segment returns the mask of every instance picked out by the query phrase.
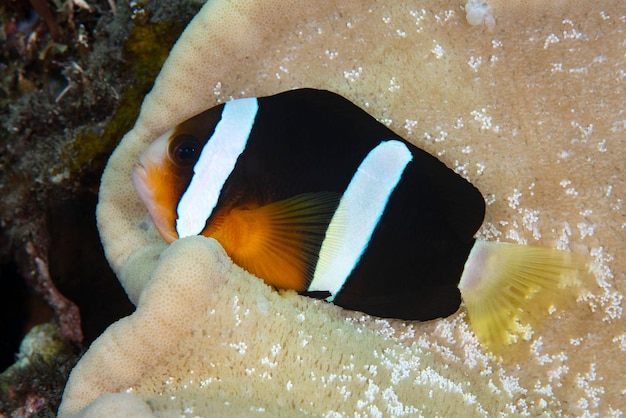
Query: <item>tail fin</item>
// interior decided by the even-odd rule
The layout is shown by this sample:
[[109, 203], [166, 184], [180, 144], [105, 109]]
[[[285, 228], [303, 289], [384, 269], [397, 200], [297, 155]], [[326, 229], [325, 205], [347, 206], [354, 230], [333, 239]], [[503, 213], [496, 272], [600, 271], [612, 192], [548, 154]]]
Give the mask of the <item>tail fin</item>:
[[528, 311], [531, 299], [542, 294], [549, 296], [552, 303], [558, 294], [558, 289], [577, 283], [579, 274], [589, 269], [585, 257], [568, 252], [554, 249], [495, 242], [477, 241], [471, 251], [459, 284], [459, 288], [466, 307], [471, 324], [480, 342], [496, 353], [523, 331], [520, 323], [528, 323], [529, 318]]

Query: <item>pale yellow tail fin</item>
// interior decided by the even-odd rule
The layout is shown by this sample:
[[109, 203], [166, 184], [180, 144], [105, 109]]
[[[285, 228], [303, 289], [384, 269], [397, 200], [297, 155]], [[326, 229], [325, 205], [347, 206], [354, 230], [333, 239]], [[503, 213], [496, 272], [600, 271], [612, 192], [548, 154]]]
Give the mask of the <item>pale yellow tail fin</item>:
[[580, 274], [589, 269], [585, 257], [568, 252], [554, 249], [495, 242], [477, 241], [471, 251], [459, 284], [459, 288], [468, 313], [469, 319], [479, 341], [496, 354], [524, 330], [519, 325], [528, 323], [528, 309], [534, 302], [529, 299], [550, 292], [549, 298], [536, 298], [551, 302], [556, 299], [560, 288], [576, 283]]

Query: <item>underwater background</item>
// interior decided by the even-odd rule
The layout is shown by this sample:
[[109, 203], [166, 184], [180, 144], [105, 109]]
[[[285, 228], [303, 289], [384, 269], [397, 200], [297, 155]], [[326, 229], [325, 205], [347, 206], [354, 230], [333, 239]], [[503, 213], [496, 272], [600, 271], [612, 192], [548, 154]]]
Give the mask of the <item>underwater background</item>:
[[[626, 359], [626, 321], [623, 316], [623, 290], [626, 285], [626, 260], [623, 254], [626, 229], [624, 163], [626, 56], [626, 10], [620, 1], [580, 9], [580, 2], [543, 7], [541, 2], [494, 2], [495, 27], [467, 25], [462, 2], [414, 2], [411, 11], [399, 17], [386, 2], [372, 1], [351, 9], [354, 14], [328, 12], [328, 21], [311, 19], [257, 62], [260, 71], [248, 79], [268, 84], [258, 94], [298, 86], [304, 73], [313, 86], [348, 92], [392, 129], [438, 157], [481, 189], [487, 201], [487, 218], [479, 234], [483, 239], [568, 248], [589, 254], [597, 263], [594, 281], [552, 323], [545, 334], [521, 345], [527, 352], [516, 366], [508, 367], [513, 397], [523, 406], [542, 408], [557, 415], [623, 416], [626, 406], [626, 381], [622, 372]], [[100, 177], [108, 157], [124, 134], [132, 128], [140, 106], [172, 45], [203, 3], [196, 1], [5, 1], [0, 8], [0, 295], [0, 328], [0, 416], [54, 416], [69, 371], [88, 346], [108, 325], [134, 310], [104, 258], [94, 216]], [[459, 316], [415, 326], [439, 360], [465, 358], [454, 347], [454, 327], [464, 320]], [[219, 98], [257, 94], [254, 84], [223, 83], [211, 87]], [[366, 43], [368, 27], [378, 30], [375, 43]], [[367, 62], [368, 55], [390, 57], [385, 62]], [[393, 325], [377, 323], [383, 333], [394, 334]], [[396, 69], [414, 66], [416, 70], [399, 73]], [[293, 13], [305, 20], [306, 10]]]
[[[112, 322], [131, 313], [133, 308], [105, 260], [96, 228], [95, 213], [100, 176], [109, 155], [126, 131], [132, 127], [144, 95], [148, 92], [171, 47], [203, 2], [127, 1], [50, 2], [49, 1], [4, 1], [0, 7], [0, 230], [0, 370], [6, 370], [0, 378], [0, 416], [54, 416], [67, 376], [83, 350]], [[30, 331], [29, 335], [20, 353], [20, 341]]]

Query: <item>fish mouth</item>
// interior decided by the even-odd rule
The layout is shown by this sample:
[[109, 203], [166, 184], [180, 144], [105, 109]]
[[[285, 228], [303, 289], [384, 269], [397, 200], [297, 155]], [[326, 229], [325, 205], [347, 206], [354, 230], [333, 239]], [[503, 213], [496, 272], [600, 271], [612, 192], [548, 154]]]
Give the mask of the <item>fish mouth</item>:
[[133, 166], [132, 177], [132, 182], [137, 192], [143, 203], [148, 207], [150, 202], [154, 200], [153, 194], [148, 186], [148, 173], [144, 165], [140, 161]]
[[176, 200], [168, 186], [168, 180], [166, 175], [168, 171], [165, 167], [168, 161], [167, 151], [169, 138], [174, 130], [170, 130], [159, 137], [150, 144], [138, 155], [138, 159], [132, 171], [132, 182], [137, 193], [147, 209], [156, 228], [165, 240], [170, 243], [179, 238], [175, 228], [176, 211], [175, 202]]
[[169, 226], [166, 208], [159, 204], [151, 187], [156, 185], [151, 184], [150, 175], [151, 170], [146, 165], [140, 156], [140, 161], [133, 166], [132, 177], [132, 182], [137, 193], [147, 209], [153, 223], [160, 234], [166, 242], [170, 243], [179, 238], [173, 229]]

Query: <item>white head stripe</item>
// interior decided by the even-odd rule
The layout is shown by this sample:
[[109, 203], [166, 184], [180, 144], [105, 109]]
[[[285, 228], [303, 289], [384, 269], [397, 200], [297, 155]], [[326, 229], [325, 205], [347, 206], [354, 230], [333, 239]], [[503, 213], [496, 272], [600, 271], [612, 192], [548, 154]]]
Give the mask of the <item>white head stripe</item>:
[[412, 154], [402, 142], [395, 140], [383, 141], [367, 155], [360, 165], [343, 195], [327, 230], [320, 252], [313, 279], [307, 291], [327, 291], [332, 294], [326, 299], [331, 302], [340, 290], [363, 254], [386, 206], [390, 196], [400, 180], [403, 172], [412, 158]]
[[178, 217], [176, 227], [179, 238], [200, 234], [204, 228], [207, 220], [211, 215], [215, 207], [224, 184], [234, 169], [237, 159], [245, 149], [258, 109], [258, 103], [256, 98], [248, 98], [231, 101], [225, 104], [221, 119], [216, 126], [214, 133], [204, 147], [194, 167], [194, 174], [187, 189], [181, 198], [177, 208]]

